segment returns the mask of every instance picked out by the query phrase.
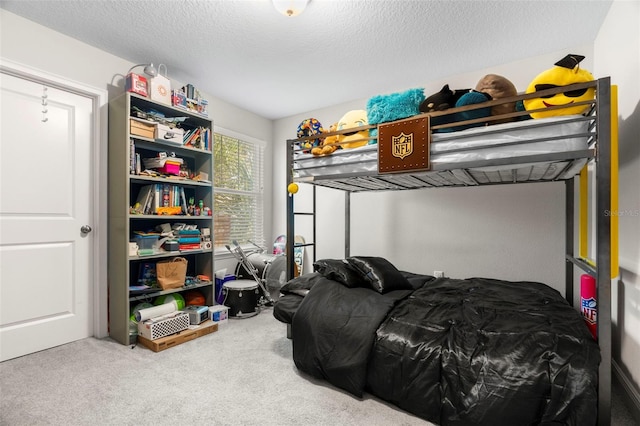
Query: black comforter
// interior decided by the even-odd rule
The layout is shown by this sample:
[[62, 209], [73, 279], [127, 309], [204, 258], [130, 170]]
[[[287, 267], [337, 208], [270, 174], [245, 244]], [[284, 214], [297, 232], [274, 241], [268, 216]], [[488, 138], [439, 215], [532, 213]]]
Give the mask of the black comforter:
[[315, 273], [301, 279], [311, 290], [299, 300], [299, 305], [291, 314], [294, 363], [299, 369], [313, 376], [325, 379], [359, 397], [366, 391], [432, 422], [442, 425], [522, 425], [545, 424], [590, 425], [596, 422], [599, 349], [580, 316], [555, 290], [543, 284], [531, 282], [509, 282], [485, 278], [457, 279], [438, 279], [406, 273], [414, 290], [397, 290], [382, 294], [367, 288], [350, 288]]

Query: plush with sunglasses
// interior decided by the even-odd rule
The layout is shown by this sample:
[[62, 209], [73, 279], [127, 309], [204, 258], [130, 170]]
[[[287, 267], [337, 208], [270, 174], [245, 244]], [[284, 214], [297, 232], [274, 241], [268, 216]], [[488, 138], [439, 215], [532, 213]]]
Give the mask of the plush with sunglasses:
[[[595, 96], [595, 88], [571, 90], [538, 98], [524, 100], [524, 106], [532, 118], [542, 118], [562, 115], [583, 114], [590, 108], [589, 104], [570, 106], [576, 103], [593, 100]], [[576, 83], [588, 82], [595, 79], [589, 71], [580, 68], [579, 64], [585, 57], [580, 55], [570, 54], [554, 64], [554, 67], [542, 72], [533, 79], [526, 90], [527, 94], [557, 87], [565, 86]], [[567, 108], [549, 109], [548, 108], [561, 105]]]

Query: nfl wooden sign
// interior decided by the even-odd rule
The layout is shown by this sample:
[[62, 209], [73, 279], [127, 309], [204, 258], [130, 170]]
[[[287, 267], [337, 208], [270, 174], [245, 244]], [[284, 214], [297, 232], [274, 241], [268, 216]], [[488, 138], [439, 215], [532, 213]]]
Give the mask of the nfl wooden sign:
[[430, 160], [429, 156], [431, 137], [429, 126], [429, 116], [411, 118], [378, 125], [378, 170], [380, 174], [413, 171], [425, 171], [430, 169]]

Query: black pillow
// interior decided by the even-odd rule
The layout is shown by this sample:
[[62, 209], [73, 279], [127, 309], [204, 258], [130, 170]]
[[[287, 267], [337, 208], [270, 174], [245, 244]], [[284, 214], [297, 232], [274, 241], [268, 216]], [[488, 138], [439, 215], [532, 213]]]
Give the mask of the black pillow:
[[340, 283], [350, 288], [366, 286], [367, 284], [362, 278], [360, 272], [354, 268], [347, 260], [341, 259], [323, 259], [317, 261], [313, 264], [314, 270], [326, 278]]
[[280, 293], [285, 294], [295, 294], [304, 297], [314, 285], [318, 282], [321, 277], [320, 274], [314, 273], [305, 274], [298, 277], [294, 278], [283, 285], [280, 289]]
[[359, 271], [361, 276], [373, 289], [382, 294], [395, 290], [409, 290], [413, 288], [410, 283], [398, 269], [386, 259], [379, 257], [356, 256], [347, 258], [347, 260], [353, 267]]

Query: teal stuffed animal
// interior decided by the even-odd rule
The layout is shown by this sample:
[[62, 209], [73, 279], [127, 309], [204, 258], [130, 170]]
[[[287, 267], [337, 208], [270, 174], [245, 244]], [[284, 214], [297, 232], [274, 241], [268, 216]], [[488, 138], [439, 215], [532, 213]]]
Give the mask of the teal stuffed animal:
[[[460, 107], [482, 103], [491, 100], [516, 96], [517, 92], [514, 85], [505, 77], [493, 74], [488, 74], [479, 81], [474, 89], [451, 90], [447, 84], [437, 93], [426, 98], [420, 108], [422, 112], [441, 111], [455, 107]], [[509, 112], [516, 112], [516, 105], [511, 103], [492, 107], [480, 108], [432, 118], [432, 124], [437, 125], [482, 118]], [[498, 123], [497, 121], [482, 122], [438, 129], [433, 132], [449, 132], [463, 130], [468, 128]], [[510, 120], [503, 120], [499, 122], [512, 121]]]

